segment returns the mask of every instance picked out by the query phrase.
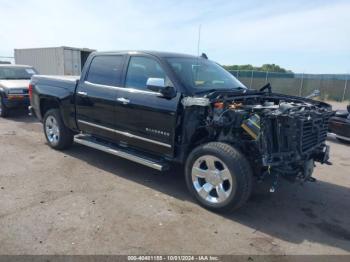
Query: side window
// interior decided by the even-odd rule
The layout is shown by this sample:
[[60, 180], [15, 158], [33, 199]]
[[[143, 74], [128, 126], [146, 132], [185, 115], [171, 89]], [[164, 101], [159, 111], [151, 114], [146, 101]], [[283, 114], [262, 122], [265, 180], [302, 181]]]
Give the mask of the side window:
[[117, 55], [103, 55], [101, 56], [97, 56], [92, 60], [88, 74], [86, 80], [92, 83], [97, 84], [113, 86], [120, 86], [120, 79], [121, 79], [123, 56]]
[[153, 59], [146, 57], [131, 57], [130, 60], [127, 73], [126, 78], [125, 86], [139, 89], [143, 90], [147, 90], [146, 83], [148, 78], [163, 78], [166, 82], [170, 80], [168, 80], [165, 73], [158, 62]]

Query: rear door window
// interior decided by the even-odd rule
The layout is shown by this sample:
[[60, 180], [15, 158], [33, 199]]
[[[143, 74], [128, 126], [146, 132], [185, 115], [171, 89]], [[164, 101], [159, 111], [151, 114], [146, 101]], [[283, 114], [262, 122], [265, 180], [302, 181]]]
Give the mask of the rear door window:
[[120, 55], [103, 55], [101, 56], [97, 56], [92, 60], [86, 80], [91, 83], [96, 84], [112, 86], [120, 86], [121, 82], [121, 77], [122, 73], [124, 56]]

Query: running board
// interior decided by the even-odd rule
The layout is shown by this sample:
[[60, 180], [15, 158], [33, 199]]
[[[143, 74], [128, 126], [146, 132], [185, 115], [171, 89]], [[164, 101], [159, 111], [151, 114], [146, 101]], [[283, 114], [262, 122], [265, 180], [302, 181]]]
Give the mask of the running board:
[[102, 142], [94, 138], [89, 135], [85, 135], [81, 134], [74, 137], [74, 142], [78, 144], [84, 145], [110, 154], [127, 159], [129, 160], [143, 165], [160, 171], [165, 171], [168, 167], [168, 165], [156, 160], [142, 155], [134, 152], [130, 150], [126, 149], [107, 143]]

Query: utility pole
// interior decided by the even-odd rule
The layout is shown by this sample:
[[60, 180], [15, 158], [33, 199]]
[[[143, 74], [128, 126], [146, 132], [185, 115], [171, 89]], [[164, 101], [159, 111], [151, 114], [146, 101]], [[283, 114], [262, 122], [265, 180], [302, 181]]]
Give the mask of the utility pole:
[[200, 47], [201, 33], [201, 25], [200, 23], [198, 30], [198, 35], [197, 50], [197, 55], [199, 58]]

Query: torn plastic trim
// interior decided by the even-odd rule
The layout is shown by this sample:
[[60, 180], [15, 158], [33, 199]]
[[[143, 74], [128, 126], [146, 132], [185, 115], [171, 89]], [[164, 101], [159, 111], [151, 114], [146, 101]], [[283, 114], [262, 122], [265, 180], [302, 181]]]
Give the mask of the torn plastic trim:
[[203, 107], [211, 105], [210, 104], [210, 100], [208, 98], [202, 97], [184, 97], [181, 101], [184, 107], [199, 106], [203, 106]]

